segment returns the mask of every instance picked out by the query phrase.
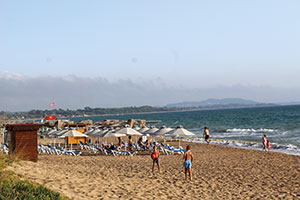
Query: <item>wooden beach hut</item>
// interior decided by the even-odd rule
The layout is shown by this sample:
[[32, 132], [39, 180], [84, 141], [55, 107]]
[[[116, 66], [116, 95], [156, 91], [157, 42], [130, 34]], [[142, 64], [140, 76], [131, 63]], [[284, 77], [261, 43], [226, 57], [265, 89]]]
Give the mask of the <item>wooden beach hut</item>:
[[25, 160], [27, 160], [37, 162], [38, 158], [37, 139], [37, 132], [39, 128], [39, 125], [35, 124], [10, 124], [6, 126], [6, 128], [8, 132], [9, 154], [15, 156], [20, 159]]

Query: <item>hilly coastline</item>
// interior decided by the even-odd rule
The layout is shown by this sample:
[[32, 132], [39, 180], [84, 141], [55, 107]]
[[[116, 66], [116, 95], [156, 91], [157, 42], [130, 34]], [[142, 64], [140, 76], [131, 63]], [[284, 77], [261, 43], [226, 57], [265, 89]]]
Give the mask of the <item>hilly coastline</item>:
[[242, 99], [236, 98], [227, 98], [225, 99], [209, 99], [197, 102], [185, 102], [170, 104], [161, 107], [147, 106], [140, 106], [138, 107], [134, 106], [130, 107], [114, 108], [96, 108], [86, 107], [82, 109], [71, 110], [58, 108], [42, 110], [33, 110], [25, 112], [9, 112], [11, 113], [0, 112], [0, 115], [6, 115], [7, 118], [13, 120], [36, 119], [40, 119], [46, 116], [51, 115], [61, 118], [76, 117], [80, 116], [81, 117], [107, 115], [132, 114], [150, 113], [169, 112], [196, 110], [223, 109], [240, 108], [263, 107], [272, 106], [276, 106], [276, 104], [261, 103], [249, 100]]
[[227, 98], [219, 99], [211, 98], [201, 101], [190, 101], [175, 103], [166, 105], [167, 108], [189, 108], [208, 107], [213, 107], [218, 106], [216, 107], [222, 106], [226, 107], [235, 106], [261, 106], [266, 105], [264, 106], [272, 105], [276, 105], [274, 104], [262, 103], [250, 100], [247, 100], [239, 98]]

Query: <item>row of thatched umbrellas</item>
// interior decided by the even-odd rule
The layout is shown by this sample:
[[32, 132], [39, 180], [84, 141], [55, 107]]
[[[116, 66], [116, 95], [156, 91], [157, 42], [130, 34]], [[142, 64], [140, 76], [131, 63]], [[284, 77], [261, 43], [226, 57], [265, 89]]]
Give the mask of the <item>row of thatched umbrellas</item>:
[[[143, 135], [155, 137], [164, 136], [179, 137], [194, 136], [195, 134], [185, 129], [181, 126], [179, 126], [175, 129], [168, 128], [164, 126], [163, 125], [160, 129], [153, 127], [150, 128], [144, 127], [138, 130], [138, 131], [128, 126], [125, 126], [125, 127], [118, 130], [111, 130], [105, 129], [107, 130], [96, 129], [90, 129], [83, 133], [81, 133], [75, 130], [61, 130], [59, 131], [51, 130], [45, 133], [44, 134], [50, 137], [56, 137], [60, 138], [71, 137], [71, 141], [73, 136], [74, 137], [86, 137], [93, 136], [106, 138], [111, 137], [115, 137], [136, 136], [143, 136]], [[71, 143], [71, 150], [72, 148], [72, 141]]]
[[98, 128], [94, 129], [87, 130], [86, 132], [82, 133], [79, 132], [71, 129], [72, 130], [53, 130], [47, 131], [42, 134], [52, 137], [64, 138], [68, 136], [81, 137], [95, 136], [98, 137], [114, 137], [135, 136], [143, 136], [143, 135], [156, 137], [163, 136], [168, 135], [166, 136], [177, 137], [194, 136], [195, 134], [185, 129], [181, 126], [178, 126], [176, 129], [168, 128], [165, 126], [163, 126], [159, 129], [155, 127], [147, 128], [149, 127], [144, 127], [138, 130], [134, 130], [136, 129], [128, 126], [126, 126], [118, 130], [110, 129], [105, 129], [103, 130]]

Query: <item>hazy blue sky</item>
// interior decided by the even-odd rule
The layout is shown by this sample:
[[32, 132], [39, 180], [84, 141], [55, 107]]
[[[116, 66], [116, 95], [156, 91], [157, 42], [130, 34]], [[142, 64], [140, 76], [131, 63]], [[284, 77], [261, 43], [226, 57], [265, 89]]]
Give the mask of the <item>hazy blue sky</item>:
[[[232, 1], [178, 1], [174, 0], [166, 1], [121, 0], [97, 1], [56, 0], [46, 1], [0, 0], [0, 79], [12, 87], [16, 78], [29, 81], [38, 80], [42, 82], [49, 78], [55, 80], [65, 80], [71, 77], [81, 80], [101, 80], [117, 88], [122, 81], [141, 86], [146, 91], [153, 90], [152, 85], [159, 89], [163, 88], [170, 91], [206, 91], [213, 87], [216, 93], [206, 98], [231, 96], [271, 102], [282, 101], [300, 101], [300, 95], [287, 93], [291, 90], [296, 91], [300, 88], [300, 0]], [[206, 95], [196, 96], [191, 92], [173, 99], [167, 97], [160, 101], [142, 98], [138, 101], [131, 99], [110, 103], [117, 96], [111, 95], [107, 103], [82, 100], [76, 106], [91, 104], [95, 106], [119, 106], [135, 104], [146, 104], [160, 105], [164, 103], [185, 100], [202, 100]], [[20, 101], [8, 94], [0, 96], [1, 109], [18, 109], [13, 106], [31, 108], [28, 103], [29, 99]], [[250, 92], [258, 88], [273, 88], [275, 96], [267, 93], [258, 94]], [[229, 88], [249, 87], [248, 96], [238, 91]], [[26, 98], [15, 88], [13, 92], [19, 99]], [[230, 92], [223, 95], [220, 89], [225, 86]], [[49, 99], [57, 100], [57, 95], [64, 96], [55, 92]], [[35, 105], [43, 107], [44, 102], [40, 100]], [[134, 92], [123, 87], [128, 94]], [[0, 86], [2, 94], [6, 87]], [[12, 100], [16, 101], [14, 105], [10, 105]], [[64, 81], [60, 87], [66, 86]], [[281, 93], [275, 92], [277, 88]], [[31, 90], [28, 86], [25, 90]]]

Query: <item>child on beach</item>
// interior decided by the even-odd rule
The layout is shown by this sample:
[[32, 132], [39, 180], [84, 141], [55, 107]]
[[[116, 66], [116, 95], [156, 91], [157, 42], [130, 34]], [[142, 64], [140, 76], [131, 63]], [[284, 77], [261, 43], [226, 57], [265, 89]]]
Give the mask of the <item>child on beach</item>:
[[271, 144], [269, 140], [267, 140], [267, 146], [269, 152], [270, 150], [270, 148]]
[[185, 151], [183, 158], [183, 163], [185, 171], [185, 180], [187, 180], [187, 174], [189, 173], [190, 180], [192, 180], [192, 173], [191, 168], [193, 160], [194, 160], [193, 155], [190, 149], [191, 149], [190, 145], [188, 145], [186, 149], [186, 153]]
[[160, 159], [160, 155], [159, 151], [158, 151], [156, 146], [154, 146], [154, 149], [151, 155], [151, 157], [153, 160], [152, 172], [154, 173], [155, 165], [156, 163], [157, 165], [159, 174], [160, 172], [160, 165], [159, 161]]

